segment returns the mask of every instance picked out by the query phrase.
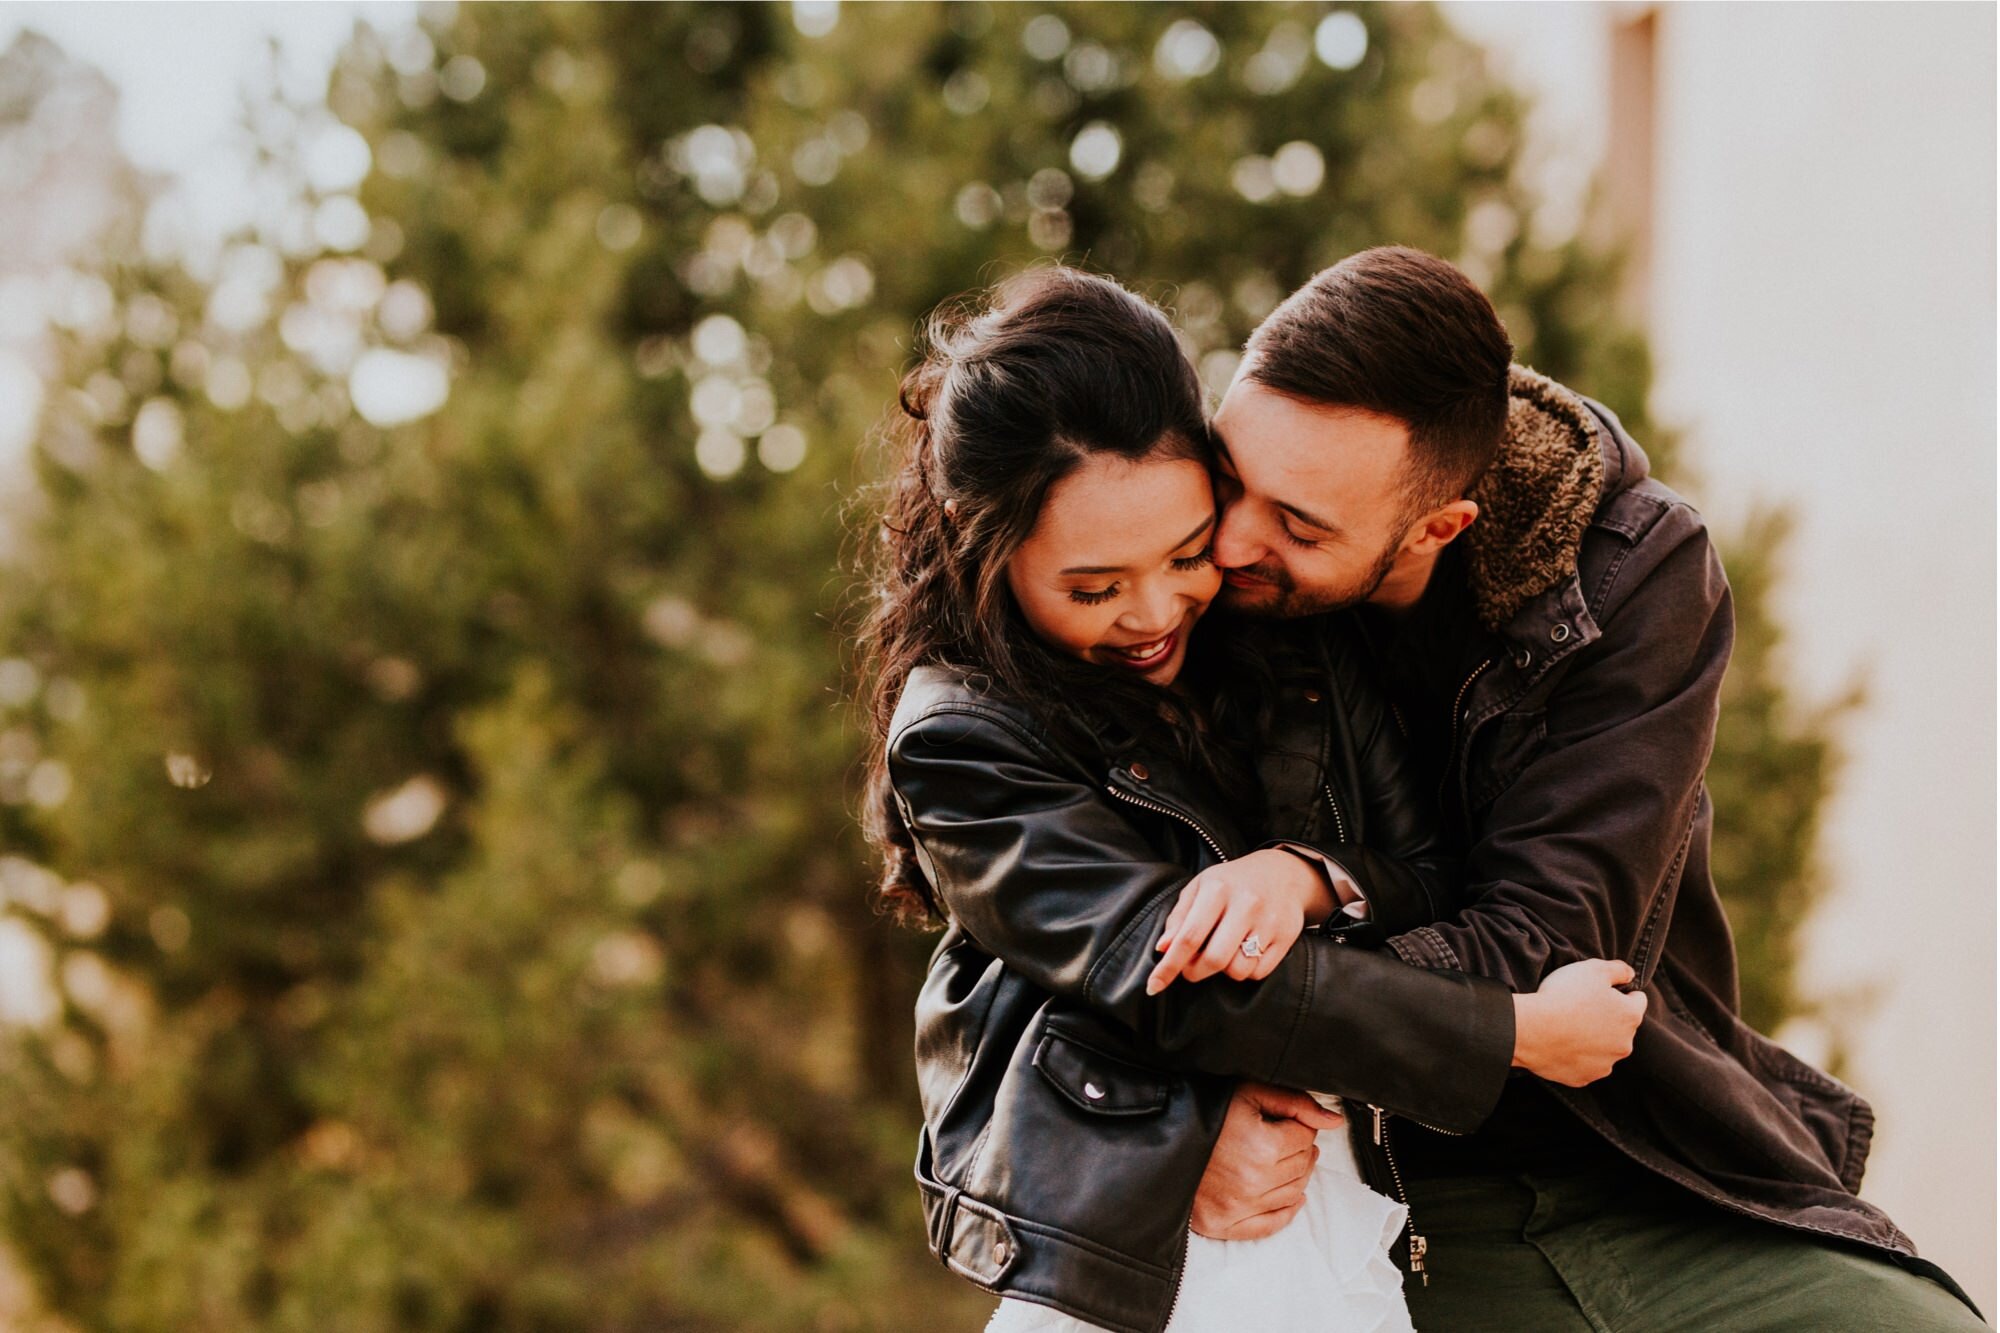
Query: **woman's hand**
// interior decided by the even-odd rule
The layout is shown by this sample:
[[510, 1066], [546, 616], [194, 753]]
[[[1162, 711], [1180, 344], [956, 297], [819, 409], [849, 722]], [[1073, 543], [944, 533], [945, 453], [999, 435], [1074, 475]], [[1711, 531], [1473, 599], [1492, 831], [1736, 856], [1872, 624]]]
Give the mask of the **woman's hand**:
[[[1156, 949], [1165, 955], [1148, 978], [1147, 994], [1157, 994], [1178, 977], [1197, 982], [1220, 972], [1239, 980], [1260, 979], [1270, 973], [1300, 935], [1308, 918], [1323, 919], [1336, 908], [1323, 875], [1295, 854], [1274, 847], [1210, 867], [1188, 882], [1167, 919]], [[1244, 954], [1240, 946], [1254, 932], [1262, 949], [1255, 959]]]
[[1516, 1042], [1513, 1064], [1554, 1083], [1578, 1088], [1608, 1075], [1614, 1065], [1632, 1052], [1633, 1039], [1646, 1010], [1647, 997], [1643, 991], [1625, 993], [1615, 989], [1634, 980], [1634, 970], [1622, 961], [1588, 959], [1562, 967], [1545, 977], [1536, 993], [1515, 996]]

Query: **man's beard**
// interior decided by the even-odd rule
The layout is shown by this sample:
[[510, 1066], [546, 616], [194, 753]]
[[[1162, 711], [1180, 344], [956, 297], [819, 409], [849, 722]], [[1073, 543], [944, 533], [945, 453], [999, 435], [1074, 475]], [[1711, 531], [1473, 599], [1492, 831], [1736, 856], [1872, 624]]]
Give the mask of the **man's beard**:
[[1400, 542], [1392, 542], [1379, 553], [1374, 565], [1357, 580], [1347, 587], [1300, 589], [1282, 562], [1272, 559], [1231, 570], [1264, 581], [1267, 587], [1256, 589], [1239, 589], [1225, 582], [1221, 597], [1227, 608], [1244, 614], [1276, 618], [1294, 618], [1347, 609], [1365, 601], [1375, 593], [1393, 568], [1400, 553]]

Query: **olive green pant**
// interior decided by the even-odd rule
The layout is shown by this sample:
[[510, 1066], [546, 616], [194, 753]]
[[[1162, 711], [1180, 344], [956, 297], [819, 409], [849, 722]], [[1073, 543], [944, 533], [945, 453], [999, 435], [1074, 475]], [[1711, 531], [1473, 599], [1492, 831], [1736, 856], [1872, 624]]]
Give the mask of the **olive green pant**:
[[1619, 1171], [1611, 1176], [1525, 1174], [1412, 1179], [1408, 1194], [1415, 1226], [1428, 1239], [1428, 1283], [1407, 1273], [1407, 1247], [1394, 1246], [1414, 1324], [1421, 1333], [1656, 1333], [1750, 1333], [1754, 1330], [1980, 1330], [1988, 1326], [1943, 1286], [1871, 1252], [1728, 1213], [1652, 1177]]

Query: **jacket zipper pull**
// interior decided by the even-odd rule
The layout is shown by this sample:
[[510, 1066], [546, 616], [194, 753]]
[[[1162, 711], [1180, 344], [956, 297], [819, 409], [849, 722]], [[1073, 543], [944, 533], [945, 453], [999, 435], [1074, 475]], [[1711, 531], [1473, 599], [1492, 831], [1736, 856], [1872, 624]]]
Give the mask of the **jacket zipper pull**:
[[1378, 1147], [1384, 1146], [1385, 1140], [1385, 1116], [1383, 1110], [1378, 1106], [1370, 1104], [1368, 1108], [1372, 1114], [1372, 1122], [1371, 1131], [1373, 1144]]
[[1429, 1278], [1425, 1263], [1428, 1245], [1427, 1238], [1412, 1231], [1409, 1242], [1409, 1254], [1411, 1271], [1419, 1275], [1424, 1286], [1428, 1286]]

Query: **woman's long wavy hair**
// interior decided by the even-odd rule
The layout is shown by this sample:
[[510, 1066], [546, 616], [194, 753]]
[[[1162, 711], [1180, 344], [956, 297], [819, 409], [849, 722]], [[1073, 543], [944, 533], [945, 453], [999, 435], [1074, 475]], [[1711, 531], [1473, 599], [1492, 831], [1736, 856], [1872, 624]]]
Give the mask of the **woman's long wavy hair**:
[[941, 921], [946, 914], [920, 868], [890, 787], [886, 750], [890, 723], [911, 671], [927, 663], [971, 669], [991, 693], [1033, 709], [1057, 744], [1105, 760], [1137, 744], [1169, 744], [1234, 800], [1250, 803], [1258, 790], [1244, 741], [1257, 729], [1268, 676], [1257, 655], [1236, 649], [1237, 633], [1193, 634], [1184, 673], [1203, 705], [1121, 670], [1081, 660], [1048, 647], [1024, 621], [1005, 579], [1007, 563], [1031, 532], [1050, 489], [1090, 456], [1107, 455], [1123, 460], [1212, 459], [1200, 382], [1162, 311], [1114, 282], [1070, 268], [1046, 266], [1012, 278], [974, 305], [935, 314], [927, 324], [923, 358], [902, 380], [899, 416], [889, 438], [900, 454], [879, 506], [880, 539], [868, 578], [871, 603], [860, 636], [870, 740], [862, 823], [882, 862], [878, 905], [909, 924]]

